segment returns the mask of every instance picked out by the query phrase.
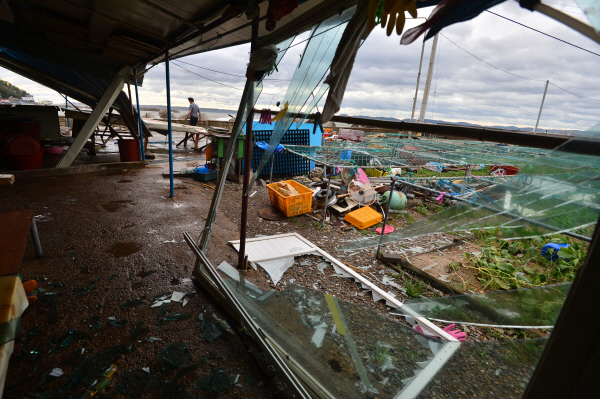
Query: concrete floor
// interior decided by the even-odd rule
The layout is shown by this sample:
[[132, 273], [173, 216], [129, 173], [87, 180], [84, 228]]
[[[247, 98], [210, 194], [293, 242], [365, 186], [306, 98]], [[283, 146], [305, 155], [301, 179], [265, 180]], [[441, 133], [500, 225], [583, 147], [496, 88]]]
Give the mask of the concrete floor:
[[[42, 258], [36, 259], [32, 244], [28, 243], [21, 270], [24, 280], [36, 279], [44, 292], [39, 293], [40, 299], [26, 310], [22, 318], [25, 337], [17, 341], [8, 373], [4, 397], [10, 399], [45, 393], [63, 397], [84, 392], [86, 384], [101, 377], [103, 367], [89, 368], [89, 360], [99, 353], [122, 343], [127, 349], [116, 362], [118, 370], [108, 391], [113, 390], [116, 398], [128, 396], [113, 389], [126, 379], [126, 371], [150, 367], [151, 378], [161, 373], [166, 381], [176, 381], [176, 371], [160, 362], [161, 349], [173, 341], [185, 342], [192, 355], [192, 364], [207, 358], [205, 363], [184, 376], [177, 385], [173, 383], [145, 392], [142, 397], [168, 397], [161, 389], [185, 389], [174, 397], [189, 397], [199, 376], [208, 375], [212, 369], [222, 369], [233, 374], [248, 375], [218, 397], [271, 397], [276, 389], [261, 372], [238, 336], [224, 334], [211, 343], [202, 339], [203, 327], [198, 318], [200, 313], [226, 319], [226, 315], [192, 278], [194, 256], [182, 239], [184, 230], [199, 238], [213, 191], [190, 179], [175, 179], [175, 198], [169, 198], [169, 179], [161, 176], [167, 168], [166, 155], [158, 155], [155, 164], [143, 169], [117, 171], [110, 175], [83, 175], [37, 178], [20, 177], [13, 186], [0, 186], [0, 209], [32, 207], [38, 218], [37, 225], [44, 253]], [[219, 212], [207, 255], [216, 266], [224, 260], [236, 264], [236, 252], [226, 245], [226, 241], [238, 238], [237, 216]], [[176, 303], [168, 314], [187, 313], [190, 319], [157, 323], [158, 308], [150, 308], [154, 296], [175, 291], [190, 292], [197, 292], [185, 307]], [[65, 389], [64, 382], [83, 368], [93, 374]], [[132, 341], [130, 333], [137, 323], [147, 332]], [[46, 373], [57, 366], [66, 374], [57, 378], [47, 377]], [[198, 164], [201, 160], [176, 162], [175, 169]], [[72, 365], [67, 360], [83, 347], [85, 353]], [[231, 197], [242, 194], [230, 184], [224, 195]], [[142, 304], [126, 309], [121, 304], [138, 298]], [[128, 320], [122, 328], [107, 323], [113, 315], [117, 321]], [[73, 333], [73, 342], [63, 347], [54, 343], [63, 342]], [[99, 320], [101, 325], [98, 330], [90, 327]], [[149, 337], [158, 337], [163, 341], [149, 342]], [[54, 306], [52, 296], [59, 298]], [[185, 159], [186, 153], [177, 154]]]

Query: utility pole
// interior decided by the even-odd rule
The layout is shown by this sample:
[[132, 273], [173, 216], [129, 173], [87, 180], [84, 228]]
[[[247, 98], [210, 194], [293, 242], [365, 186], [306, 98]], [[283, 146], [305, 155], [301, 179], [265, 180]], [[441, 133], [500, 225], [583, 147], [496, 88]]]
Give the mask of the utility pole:
[[429, 94], [434, 67], [435, 56], [438, 43], [439, 33], [434, 36], [430, 58], [429, 66], [427, 76], [424, 92], [423, 99], [420, 111], [420, 115], [418, 121], [420, 123], [424, 122], [425, 115], [426, 111], [428, 98]]
[[533, 131], [534, 135], [536, 133], [539, 123], [542, 112], [543, 107], [547, 91], [548, 86], [549, 84], [549, 80], [547, 80], [545, 86], [545, 88], [541, 104], [540, 109], [535, 127]]
[[418, 94], [419, 85], [421, 73], [423, 57], [424, 53], [425, 42], [423, 42], [422, 46], [422, 50], [421, 52], [419, 68], [418, 72], [417, 81], [412, 111], [411, 118], [411, 122], [414, 122], [414, 117], [416, 105]]

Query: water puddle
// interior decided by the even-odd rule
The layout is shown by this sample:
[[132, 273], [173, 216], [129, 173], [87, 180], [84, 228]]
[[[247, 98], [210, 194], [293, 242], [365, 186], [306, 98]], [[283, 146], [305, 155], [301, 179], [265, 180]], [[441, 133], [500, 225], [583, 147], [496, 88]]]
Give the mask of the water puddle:
[[94, 209], [97, 211], [104, 212], [114, 212], [118, 211], [118, 210], [135, 204], [135, 202], [130, 200], [117, 200], [102, 204], [98, 204], [94, 205]]
[[120, 243], [116, 243], [109, 248], [106, 252], [116, 258], [129, 256], [137, 252], [141, 249], [142, 245], [135, 242], [124, 242]]

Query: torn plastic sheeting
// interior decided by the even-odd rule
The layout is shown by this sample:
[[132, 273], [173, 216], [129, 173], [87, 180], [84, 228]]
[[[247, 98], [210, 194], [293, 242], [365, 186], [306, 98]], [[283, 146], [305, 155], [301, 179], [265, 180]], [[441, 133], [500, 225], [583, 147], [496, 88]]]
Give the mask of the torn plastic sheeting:
[[352, 7], [333, 16], [313, 27], [310, 38], [303, 52], [302, 57], [290, 83], [282, 103], [288, 103], [288, 109], [284, 117], [276, 122], [268, 147], [265, 151], [258, 167], [249, 185], [248, 192], [264, 167], [270, 159], [277, 146], [294, 121], [298, 116], [315, 89], [324, 77], [330, 66], [347, 23], [355, 12], [356, 7]]

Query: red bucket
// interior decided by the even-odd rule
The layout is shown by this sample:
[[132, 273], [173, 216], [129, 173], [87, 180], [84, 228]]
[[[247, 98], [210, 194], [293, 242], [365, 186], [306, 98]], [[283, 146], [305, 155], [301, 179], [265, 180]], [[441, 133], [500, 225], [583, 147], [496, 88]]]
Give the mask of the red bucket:
[[141, 157], [139, 143], [139, 139], [118, 139], [118, 145], [120, 157], [120, 162], [133, 162], [140, 161]]
[[504, 170], [506, 175], [515, 175], [519, 172], [520, 168], [512, 166], [491, 166], [490, 169], [490, 173], [495, 171], [499, 169], [503, 169]]
[[17, 155], [4, 152], [2, 154], [8, 165], [9, 169], [20, 170], [28, 170], [39, 169], [42, 164], [44, 153], [44, 148], [36, 154], [26, 155]]

